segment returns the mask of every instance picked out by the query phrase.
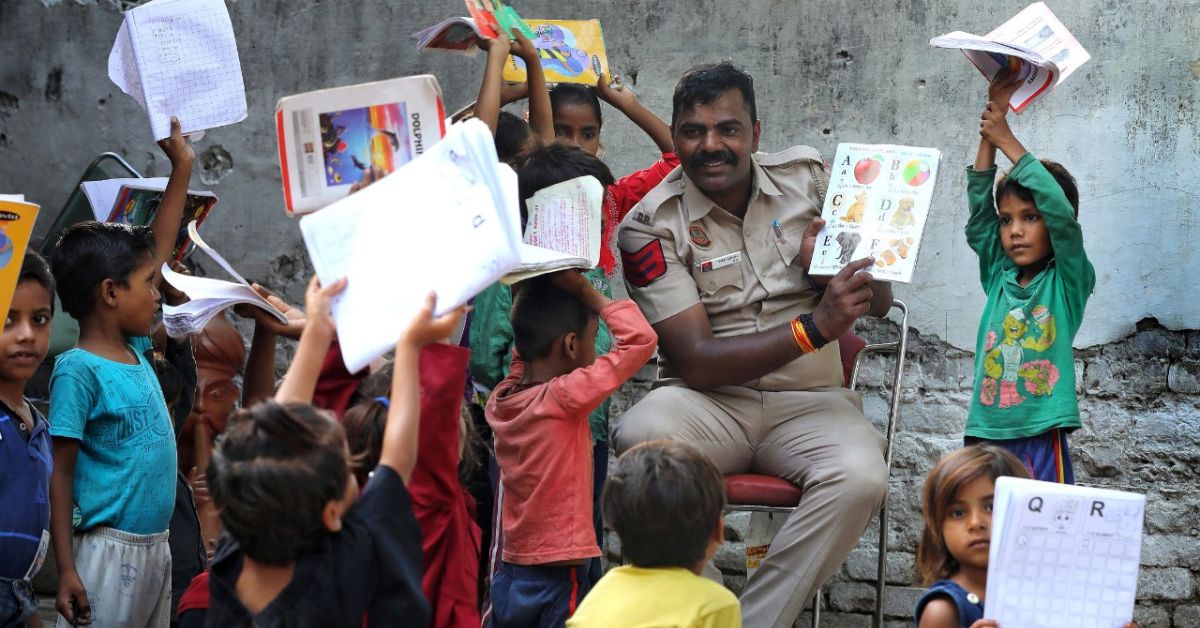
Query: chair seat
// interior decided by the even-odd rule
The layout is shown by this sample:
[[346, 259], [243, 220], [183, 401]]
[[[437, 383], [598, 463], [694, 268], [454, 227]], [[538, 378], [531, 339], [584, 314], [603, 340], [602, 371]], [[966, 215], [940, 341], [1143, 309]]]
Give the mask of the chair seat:
[[754, 474], [736, 474], [724, 477], [727, 500], [730, 505], [755, 505], [779, 507], [794, 507], [798, 505], [804, 492], [799, 486], [779, 477]]

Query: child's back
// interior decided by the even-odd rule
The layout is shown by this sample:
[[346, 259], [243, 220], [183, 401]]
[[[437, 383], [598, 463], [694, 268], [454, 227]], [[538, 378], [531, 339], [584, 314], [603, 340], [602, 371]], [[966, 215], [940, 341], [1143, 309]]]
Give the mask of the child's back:
[[[496, 625], [524, 625], [527, 621], [562, 623], [589, 586], [585, 561], [600, 555], [592, 519], [593, 463], [588, 414], [639, 370], [652, 355], [658, 338], [631, 301], [612, 302], [594, 289], [584, 277], [570, 270], [528, 283], [516, 298], [513, 314], [515, 348], [509, 375], [495, 389], [487, 403], [487, 421], [494, 431], [503, 497], [500, 517], [504, 541], [500, 571], [494, 577], [491, 594]], [[598, 324], [596, 313], [606, 322], [615, 340], [612, 351], [596, 360], [593, 343]], [[553, 604], [526, 594], [522, 583], [544, 590], [555, 590]]]
[[667, 441], [650, 441], [630, 450], [618, 460], [602, 497], [605, 522], [618, 533], [626, 565], [610, 570], [596, 585], [567, 625], [573, 628], [628, 626], [695, 628], [740, 627], [740, 607], [735, 595], [720, 585], [698, 574], [723, 539], [724, 483], [715, 465], [690, 445]]

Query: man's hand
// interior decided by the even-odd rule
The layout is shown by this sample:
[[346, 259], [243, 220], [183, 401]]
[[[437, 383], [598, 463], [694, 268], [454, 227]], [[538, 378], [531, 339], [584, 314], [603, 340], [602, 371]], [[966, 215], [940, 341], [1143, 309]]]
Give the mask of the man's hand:
[[86, 591], [77, 572], [72, 571], [60, 573], [56, 605], [56, 609], [71, 625], [90, 625], [92, 620], [92, 614]]
[[869, 311], [873, 294], [871, 287], [872, 275], [865, 271], [875, 263], [873, 256], [852, 262], [842, 269], [829, 283], [818, 306], [813, 313], [813, 320], [824, 339], [831, 342], [846, 333], [857, 319]]
[[454, 331], [467, 311], [467, 306], [460, 307], [439, 317], [434, 317], [433, 312], [436, 305], [436, 293], [430, 292], [423, 307], [405, 329], [402, 334], [398, 344], [405, 344], [416, 348], [447, 339]]
[[817, 236], [826, 223], [822, 218], [818, 217], [812, 220], [801, 237], [801, 244], [797, 258], [805, 272], [808, 272], [811, 267], [812, 258], [816, 247]]
[[171, 117], [171, 136], [157, 142], [172, 164], [173, 169], [183, 167], [190, 170], [195, 158], [195, 153], [188, 139], [181, 134], [181, 125], [177, 117]]
[[599, 98], [616, 108], [623, 111], [639, 102], [635, 94], [629, 87], [624, 85], [619, 75], [613, 75], [611, 85], [608, 76], [601, 74], [598, 79], [595, 89]]
[[288, 323], [281, 323], [274, 315], [259, 307], [249, 304], [239, 304], [234, 307], [234, 312], [240, 316], [254, 320], [256, 324], [272, 334], [298, 340], [304, 329], [306, 322], [306, 318], [304, 313], [284, 301], [261, 285], [256, 283], [252, 285], [253, 290], [283, 313], [288, 319]]

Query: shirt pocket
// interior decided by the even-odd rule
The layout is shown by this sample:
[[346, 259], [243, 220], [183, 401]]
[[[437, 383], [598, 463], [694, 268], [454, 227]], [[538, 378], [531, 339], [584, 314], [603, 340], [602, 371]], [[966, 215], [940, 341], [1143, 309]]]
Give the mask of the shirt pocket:
[[728, 288], [740, 290], [744, 287], [744, 279], [742, 270], [745, 254], [738, 252], [743, 259], [725, 266], [704, 271], [704, 263], [708, 261], [721, 258], [731, 254], [716, 254], [697, 259], [692, 269], [692, 273], [699, 292], [703, 301], [711, 301], [713, 296]]
[[782, 232], [782, 236], [775, 238], [775, 245], [782, 262], [786, 266], [793, 266], [798, 270], [802, 270], [798, 257], [805, 229], [797, 229], [792, 231], [786, 231]]

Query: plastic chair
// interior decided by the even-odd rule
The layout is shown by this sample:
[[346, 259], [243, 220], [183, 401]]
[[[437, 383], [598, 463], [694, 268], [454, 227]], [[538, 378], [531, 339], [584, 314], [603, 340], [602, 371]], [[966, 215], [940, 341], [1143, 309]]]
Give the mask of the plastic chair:
[[[851, 331], [838, 339], [842, 360], [845, 385], [852, 390], [856, 388], [858, 373], [864, 357], [877, 353], [896, 353], [886, 432], [885, 464], [890, 478], [894, 437], [899, 418], [900, 390], [906, 354], [908, 334], [908, 309], [903, 302], [894, 299], [892, 309], [899, 310], [901, 317], [898, 339], [889, 342], [869, 344]], [[798, 506], [803, 494], [801, 487], [779, 477], [755, 474], [735, 474], [724, 477], [727, 501], [726, 511], [746, 511], [790, 514]], [[873, 626], [879, 628], [883, 627], [883, 613], [889, 510], [886, 492], [879, 511], [880, 532], [876, 589], [876, 605]], [[819, 587], [813, 604], [812, 623], [813, 628], [819, 625], [822, 594]]]

